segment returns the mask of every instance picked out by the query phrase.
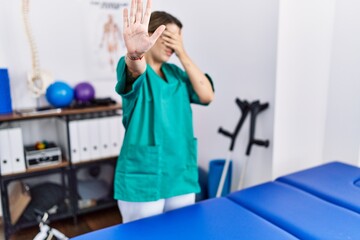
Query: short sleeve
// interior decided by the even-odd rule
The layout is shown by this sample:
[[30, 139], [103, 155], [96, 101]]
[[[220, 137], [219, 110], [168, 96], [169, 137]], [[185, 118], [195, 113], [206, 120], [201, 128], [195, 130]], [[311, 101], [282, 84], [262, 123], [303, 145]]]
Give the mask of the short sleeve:
[[[187, 85], [188, 91], [190, 98], [190, 102], [196, 104], [205, 105], [205, 106], [209, 104], [210, 103], [202, 103], [199, 98], [192, 86], [192, 85], [189, 78], [187, 76]], [[211, 78], [208, 74], [205, 74], [205, 75], [208, 79], [212, 87], [212, 88], [214, 92], [214, 87], [213, 82]]]
[[[177, 78], [181, 79], [186, 85], [187, 90], [189, 97], [190, 104], [191, 103], [203, 105], [207, 105], [210, 103], [201, 103], [201, 102], [198, 96], [193, 88], [188, 75], [187, 73], [176, 65], [174, 64], [168, 64], [169, 69], [170, 68]], [[208, 74], [205, 74], [211, 85], [214, 92], [214, 87], [213, 82], [211, 78]]]

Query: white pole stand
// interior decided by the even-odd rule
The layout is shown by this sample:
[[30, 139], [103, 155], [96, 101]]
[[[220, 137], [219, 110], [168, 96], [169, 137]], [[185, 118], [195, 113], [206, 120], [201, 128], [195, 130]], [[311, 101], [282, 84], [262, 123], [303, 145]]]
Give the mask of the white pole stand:
[[225, 182], [225, 181], [228, 171], [231, 159], [231, 151], [229, 151], [228, 154], [227, 159], [226, 157], [225, 162], [222, 173], [218, 187], [216, 197], [221, 197], [223, 189]]
[[247, 171], [247, 167], [249, 159], [249, 156], [247, 156], [244, 160], [244, 161], [243, 165], [241, 169], [241, 173], [239, 182], [238, 186], [238, 190], [241, 190], [242, 189], [244, 185], [245, 177]]

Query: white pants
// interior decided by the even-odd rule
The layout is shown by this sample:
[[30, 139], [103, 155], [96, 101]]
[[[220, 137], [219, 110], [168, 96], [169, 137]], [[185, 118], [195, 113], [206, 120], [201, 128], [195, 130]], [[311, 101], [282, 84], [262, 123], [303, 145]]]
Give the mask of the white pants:
[[120, 212], [122, 216], [123, 223], [129, 222], [143, 218], [152, 216], [156, 215], [179, 208], [187, 206], [193, 204], [195, 201], [195, 193], [188, 194], [177, 196], [165, 199], [161, 199], [156, 201], [146, 202], [130, 202], [126, 201], [118, 200], [118, 205]]

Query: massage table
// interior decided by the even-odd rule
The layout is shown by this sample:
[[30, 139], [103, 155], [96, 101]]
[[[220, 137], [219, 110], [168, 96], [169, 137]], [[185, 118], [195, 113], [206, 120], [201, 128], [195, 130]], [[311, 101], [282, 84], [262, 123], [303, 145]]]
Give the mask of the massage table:
[[360, 168], [340, 162], [332, 162], [326, 164], [287, 175], [268, 182], [232, 193], [224, 197], [201, 201], [193, 205], [155, 216], [139, 220], [125, 224], [121, 224], [74, 237], [72, 240], [141, 240], [147, 239], [162, 240], [199, 240], [264, 239], [268, 240], [297, 239], [360, 239]]

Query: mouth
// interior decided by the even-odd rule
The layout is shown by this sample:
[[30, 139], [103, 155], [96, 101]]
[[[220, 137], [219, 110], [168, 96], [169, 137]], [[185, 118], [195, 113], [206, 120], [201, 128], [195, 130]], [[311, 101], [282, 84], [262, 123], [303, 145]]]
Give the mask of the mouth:
[[165, 52], [168, 57], [170, 57], [173, 53], [174, 51], [171, 49], [167, 49]]

